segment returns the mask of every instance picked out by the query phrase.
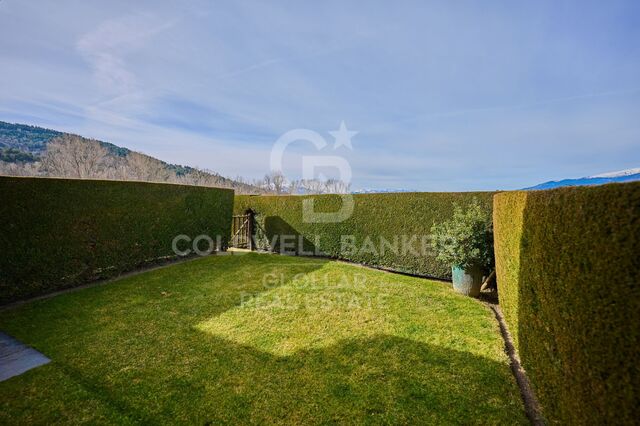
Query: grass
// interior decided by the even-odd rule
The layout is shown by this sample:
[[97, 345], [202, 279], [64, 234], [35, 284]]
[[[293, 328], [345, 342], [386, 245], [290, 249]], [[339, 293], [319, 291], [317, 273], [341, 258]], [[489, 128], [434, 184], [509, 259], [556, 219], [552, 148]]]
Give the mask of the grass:
[[189, 423], [201, 424], [292, 423], [479, 423], [483, 424], [526, 423], [519, 392], [509, 368], [498, 329], [490, 311], [476, 300], [457, 295], [442, 283], [366, 269], [338, 262], [280, 256], [252, 255], [208, 257], [136, 275], [112, 283], [33, 302], [0, 313], [0, 329], [45, 353], [53, 362], [0, 383], [0, 424], [41, 423]]

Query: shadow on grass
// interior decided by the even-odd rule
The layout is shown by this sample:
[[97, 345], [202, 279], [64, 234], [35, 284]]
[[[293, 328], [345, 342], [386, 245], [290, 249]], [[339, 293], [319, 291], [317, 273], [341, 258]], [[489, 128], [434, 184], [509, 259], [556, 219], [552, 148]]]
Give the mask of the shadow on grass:
[[[97, 400], [108, 409], [110, 419], [126, 419], [148, 423], [233, 424], [257, 423], [262, 424], [376, 423], [449, 424], [464, 423], [527, 424], [518, 397], [514, 398], [508, 385], [509, 377], [500, 374], [505, 365], [475, 355], [397, 337], [381, 335], [371, 339], [343, 341], [336, 345], [297, 353], [287, 357], [279, 357], [222, 339], [210, 337], [201, 340], [201, 347], [176, 357], [170, 365], [147, 368], [145, 372], [130, 377], [110, 374], [107, 382], [104, 377], [91, 378], [69, 365], [63, 365], [61, 369], [75, 386], [80, 385], [93, 401]], [[21, 407], [7, 399], [7, 415], [24, 413], [39, 409], [45, 421], [51, 410], [51, 402], [30, 400], [32, 390], [27, 378], [12, 396], [20, 403], [30, 401], [29, 405]], [[68, 390], [62, 387], [54, 393]]]
[[[298, 274], [312, 273], [328, 262], [322, 260], [292, 259], [276, 256], [248, 254], [244, 256], [230, 256], [216, 260], [214, 272], [205, 258], [201, 264], [183, 264], [145, 276], [134, 277], [116, 287], [93, 288], [29, 306], [12, 321], [2, 318], [1, 324], [11, 323], [11, 328], [53, 359], [52, 365], [0, 384], [0, 396], [6, 409], [0, 418], [15, 423], [26, 419], [48, 421], [53, 409], [70, 422], [77, 422], [76, 412], [91, 403], [99, 405], [108, 420], [120, 419], [148, 423], [235, 424], [258, 423], [470, 423], [526, 423], [510, 371], [505, 365], [487, 358], [426, 343], [383, 334], [363, 339], [346, 339], [324, 347], [300, 350], [288, 356], [279, 356], [198, 330], [192, 325], [238, 306], [243, 292], [258, 294], [274, 287], [265, 288], [261, 274], [277, 271], [284, 276], [276, 285], [286, 285]], [[229, 267], [226, 279], [216, 278]]]
[[[507, 378], [500, 374], [505, 365], [470, 354], [393, 336], [381, 335], [371, 339], [343, 341], [336, 345], [297, 353], [291, 356], [279, 357], [215, 337], [210, 341], [216, 348], [212, 354], [218, 362], [216, 367], [204, 362], [187, 377], [170, 379], [163, 384], [172, 391], [160, 417], [167, 419], [182, 411], [194, 421], [277, 423], [310, 423], [379, 421], [387, 423], [458, 423], [462, 422], [513, 423], [527, 423], [519, 405], [519, 397], [510, 398]], [[192, 407], [187, 414], [186, 407]]]

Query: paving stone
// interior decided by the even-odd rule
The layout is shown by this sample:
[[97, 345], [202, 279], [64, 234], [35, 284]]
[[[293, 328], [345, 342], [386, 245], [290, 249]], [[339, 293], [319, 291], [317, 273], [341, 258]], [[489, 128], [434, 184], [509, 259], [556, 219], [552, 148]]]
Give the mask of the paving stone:
[[33, 368], [49, 363], [50, 359], [34, 349], [5, 334], [0, 332], [0, 382], [15, 376], [19, 375]]

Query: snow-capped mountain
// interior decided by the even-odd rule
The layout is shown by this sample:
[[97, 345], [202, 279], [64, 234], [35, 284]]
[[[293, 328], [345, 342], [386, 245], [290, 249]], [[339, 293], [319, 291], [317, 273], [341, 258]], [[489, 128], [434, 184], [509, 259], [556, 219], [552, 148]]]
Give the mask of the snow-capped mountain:
[[629, 169], [613, 172], [604, 173], [587, 177], [572, 179], [566, 179], [558, 181], [550, 181], [532, 187], [524, 188], [526, 190], [540, 190], [568, 186], [578, 186], [599, 185], [608, 183], [621, 182], [640, 181], [640, 168], [632, 168]]
[[640, 174], [640, 168], [630, 168], [632, 169], [628, 169], [619, 171], [605, 173], [592, 176], [588, 177], [591, 178], [611, 178], [615, 177], [628, 176], [636, 174]]

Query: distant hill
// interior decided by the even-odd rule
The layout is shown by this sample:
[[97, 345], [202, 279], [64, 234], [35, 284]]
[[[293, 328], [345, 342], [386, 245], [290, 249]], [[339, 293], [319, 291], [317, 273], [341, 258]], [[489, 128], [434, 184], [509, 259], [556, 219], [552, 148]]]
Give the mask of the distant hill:
[[[35, 126], [20, 124], [16, 124], [0, 121], [0, 153], [6, 150], [17, 150], [21, 152], [30, 154], [36, 158], [45, 152], [48, 142], [54, 138], [63, 135], [65, 133], [50, 129]], [[113, 155], [125, 156], [131, 151], [126, 148], [120, 147], [110, 143], [101, 141], [96, 141], [110, 151]]]
[[640, 180], [640, 168], [629, 169], [586, 177], [573, 179], [566, 179], [558, 181], [549, 181], [532, 187], [524, 188], [526, 190], [542, 190], [568, 186], [581, 186], [598, 185], [617, 182], [627, 182]]
[[63, 133], [53, 130], [34, 126], [19, 124], [14, 124], [0, 121], [0, 150], [2, 151], [10, 149], [37, 156], [41, 155], [46, 149], [46, 144], [52, 139]]
[[181, 165], [171, 164], [132, 150], [106, 142], [30, 125], [8, 123], [0, 121], [0, 174], [24, 176], [48, 176], [86, 178], [100, 178], [126, 180], [140, 180], [233, 188], [238, 193], [256, 194], [271, 192], [259, 186], [245, 182], [240, 179], [232, 179], [224, 177], [214, 172]]

